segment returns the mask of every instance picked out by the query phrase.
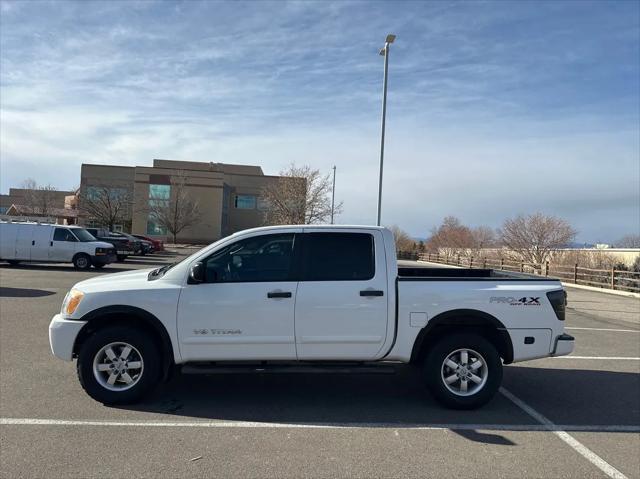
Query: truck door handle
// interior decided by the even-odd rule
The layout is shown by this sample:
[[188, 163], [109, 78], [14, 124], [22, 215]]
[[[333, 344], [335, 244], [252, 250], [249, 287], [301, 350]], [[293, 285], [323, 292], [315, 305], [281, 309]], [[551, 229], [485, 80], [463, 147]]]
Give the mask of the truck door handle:
[[50, 246], [53, 246], [53, 241], [50, 241]]
[[32, 240], [32, 246], [36, 245], [35, 244], [35, 240]]
[[384, 295], [384, 292], [381, 290], [364, 290], [360, 291], [360, 296], [367, 297], [379, 297]]
[[280, 292], [274, 291], [272, 292], [268, 292], [267, 295], [268, 298], [291, 298], [293, 293], [289, 292]]

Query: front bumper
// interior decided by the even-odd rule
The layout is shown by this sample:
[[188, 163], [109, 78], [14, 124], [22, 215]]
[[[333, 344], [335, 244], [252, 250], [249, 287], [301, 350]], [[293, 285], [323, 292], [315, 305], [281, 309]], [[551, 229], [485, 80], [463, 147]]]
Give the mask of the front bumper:
[[54, 356], [67, 361], [72, 361], [73, 347], [77, 336], [81, 329], [88, 322], [84, 321], [66, 319], [60, 314], [56, 314], [52, 319], [49, 326], [49, 338], [51, 350]]
[[565, 333], [564, 334], [557, 336], [554, 343], [554, 347], [551, 353], [552, 356], [560, 356], [567, 355], [573, 352], [575, 345], [575, 338], [572, 336]]
[[111, 253], [113, 254], [103, 255], [95, 255], [91, 257], [92, 264], [105, 265], [116, 262], [117, 258], [115, 253]]

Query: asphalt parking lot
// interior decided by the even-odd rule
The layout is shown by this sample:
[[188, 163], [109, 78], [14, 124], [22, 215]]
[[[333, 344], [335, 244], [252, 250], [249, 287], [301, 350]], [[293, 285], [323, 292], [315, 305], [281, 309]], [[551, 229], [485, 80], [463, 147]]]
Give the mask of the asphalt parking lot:
[[177, 256], [137, 258], [99, 271], [78, 272], [65, 265], [29, 265], [13, 268], [0, 264], [0, 477], [388, 477], [589, 477], [640, 478], [640, 300], [569, 288], [568, 332], [578, 340], [573, 357], [544, 359], [505, 367], [503, 389], [490, 404], [477, 411], [452, 411], [441, 408], [422, 387], [416, 370], [404, 366], [394, 375], [297, 375], [177, 376], [141, 405], [109, 408], [88, 398], [75, 377], [75, 364], [54, 359], [49, 349], [47, 328], [51, 317], [58, 311], [66, 291], [78, 280], [125, 269], [150, 267], [175, 260]]

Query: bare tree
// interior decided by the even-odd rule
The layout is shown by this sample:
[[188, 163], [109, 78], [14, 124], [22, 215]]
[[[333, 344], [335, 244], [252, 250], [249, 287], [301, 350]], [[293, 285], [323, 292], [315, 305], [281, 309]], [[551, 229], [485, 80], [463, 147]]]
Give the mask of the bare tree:
[[616, 241], [615, 247], [622, 248], [640, 248], [640, 234], [629, 234]]
[[178, 235], [185, 229], [197, 223], [201, 217], [201, 212], [198, 202], [189, 193], [187, 186], [187, 177], [184, 172], [171, 178], [171, 189], [169, 198], [151, 196], [149, 200], [149, 216], [153, 218], [158, 225], [164, 227], [172, 236], [174, 244], [176, 243]]
[[417, 249], [417, 244], [415, 240], [411, 238], [409, 234], [400, 228], [396, 224], [387, 228], [392, 232], [394, 238], [396, 247], [396, 251], [401, 252], [411, 252]]
[[121, 188], [102, 186], [91, 186], [83, 190], [79, 195], [79, 203], [78, 208], [83, 215], [97, 222], [102, 226], [107, 227], [112, 231], [115, 224], [127, 224], [131, 221], [132, 207], [133, 201], [131, 191], [127, 188]]
[[[331, 215], [331, 202], [332, 184], [330, 180], [330, 174], [322, 175], [319, 170], [313, 169], [309, 166], [298, 166], [291, 164], [284, 170], [280, 172], [280, 177], [262, 190], [262, 196], [267, 205], [264, 218], [265, 224], [314, 224], [327, 222]], [[334, 216], [342, 212], [342, 201], [334, 206]]]
[[534, 264], [538, 269], [548, 259], [552, 250], [565, 246], [574, 239], [577, 233], [566, 220], [552, 216], [545, 215], [541, 213], [526, 215], [520, 215], [513, 219], [506, 219], [500, 232], [500, 239], [504, 246], [522, 260]]
[[451, 216], [446, 216], [439, 227], [432, 229], [431, 234], [427, 241], [426, 246], [428, 250], [436, 251], [441, 253], [448, 257], [457, 254], [463, 254], [474, 246], [475, 242], [473, 234], [471, 229], [460, 222], [458, 218]]
[[497, 243], [496, 239], [496, 235], [494, 229], [486, 226], [479, 226], [471, 230], [472, 235], [474, 244], [473, 247], [477, 250], [481, 250], [487, 248], [491, 248], [495, 247]]
[[34, 215], [44, 216], [48, 216], [52, 215], [57, 207], [56, 204], [56, 193], [57, 189], [53, 186], [49, 184], [45, 185], [38, 185], [34, 179], [29, 178], [22, 182], [21, 186], [24, 190], [24, 206], [26, 206], [29, 212]]

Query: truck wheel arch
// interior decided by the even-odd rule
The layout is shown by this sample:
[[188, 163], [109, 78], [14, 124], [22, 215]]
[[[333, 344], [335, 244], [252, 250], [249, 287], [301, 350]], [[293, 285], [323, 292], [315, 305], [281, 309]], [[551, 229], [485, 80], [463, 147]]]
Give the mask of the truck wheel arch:
[[168, 379], [174, 362], [174, 355], [172, 343], [166, 329], [157, 317], [145, 310], [137, 307], [125, 305], [114, 305], [96, 309], [86, 314], [79, 320], [88, 322], [80, 331], [75, 341], [73, 349], [73, 357], [77, 357], [84, 341], [96, 330], [106, 326], [121, 325], [137, 327], [153, 335], [162, 354], [163, 362], [162, 367], [163, 379]]
[[513, 347], [510, 336], [501, 321], [486, 312], [470, 309], [458, 309], [444, 312], [433, 317], [419, 333], [414, 343], [411, 356], [412, 363], [420, 360], [430, 344], [438, 340], [444, 334], [472, 329], [477, 331], [491, 341], [497, 349], [505, 364], [513, 362]]

